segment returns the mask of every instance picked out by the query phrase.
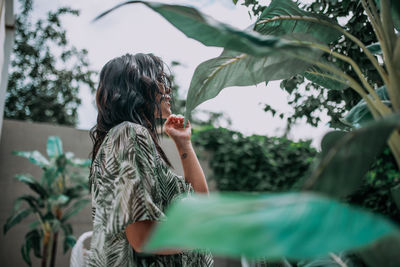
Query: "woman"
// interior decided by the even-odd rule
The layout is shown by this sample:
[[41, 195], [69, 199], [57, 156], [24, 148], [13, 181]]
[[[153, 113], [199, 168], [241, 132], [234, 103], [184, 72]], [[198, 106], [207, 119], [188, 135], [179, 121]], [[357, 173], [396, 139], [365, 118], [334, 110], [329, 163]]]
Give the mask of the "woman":
[[[191, 130], [190, 123], [184, 129], [182, 116], [171, 115], [170, 103], [171, 97], [171, 90], [168, 77], [163, 70], [164, 64], [161, 59], [151, 54], [127, 55], [109, 61], [103, 68], [100, 74], [100, 81], [96, 96], [98, 112], [97, 125], [89, 132], [94, 143], [92, 154], [92, 163], [90, 175], [90, 182], [92, 198], [93, 233], [89, 266], [213, 266], [213, 260], [211, 254], [199, 251], [187, 251], [175, 249], [156, 251], [150, 254], [142, 252], [142, 248], [157, 222], [166, 219], [164, 212], [173, 199], [187, 195], [191, 192], [208, 193], [207, 183], [190, 141]], [[173, 173], [168, 159], [159, 145], [155, 120], [165, 118], [164, 130], [175, 143], [181, 158], [185, 179]]]

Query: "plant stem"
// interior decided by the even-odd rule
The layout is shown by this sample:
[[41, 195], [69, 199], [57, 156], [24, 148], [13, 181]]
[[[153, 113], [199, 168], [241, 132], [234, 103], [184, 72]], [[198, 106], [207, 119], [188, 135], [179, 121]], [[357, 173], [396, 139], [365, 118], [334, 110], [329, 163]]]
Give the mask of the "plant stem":
[[383, 39], [383, 31], [382, 26], [380, 21], [379, 18], [376, 7], [373, 1], [369, 0], [361, 0], [364, 10], [365, 10], [370, 21], [373, 29], [379, 42], [382, 43]]
[[50, 267], [54, 267], [55, 266], [55, 262], [57, 249], [58, 235], [58, 230], [57, 232], [53, 234], [52, 246], [52, 250], [50, 263]]
[[394, 26], [391, 14], [390, 0], [381, 0], [381, 17], [382, 25], [384, 36], [387, 46], [388, 52], [390, 56], [392, 55], [396, 40], [396, 36], [394, 30]]
[[340, 32], [347, 37], [352, 41], [358, 45], [377, 70], [385, 84], [389, 83], [388, 82], [388, 78], [387, 74], [377, 60], [361, 41], [356, 37], [338, 25], [330, 23], [330, 22], [311, 17], [293, 16], [278, 16], [280, 17], [276, 17], [269, 19], [262, 20], [258, 22], [257, 21], [257, 25], [274, 21], [279, 20], [299, 20], [310, 21], [324, 25], [332, 28], [335, 29]]
[[350, 64], [353, 68], [362, 83], [372, 97], [380, 108], [381, 115], [385, 115], [391, 113], [390, 107], [389, 109], [386, 105], [385, 106], [375, 91], [368, 82], [362, 73], [362, 72], [358, 65], [354, 62], [354, 60], [344, 55], [331, 50], [326, 46], [314, 43], [310, 43], [310, 46], [319, 49], [328, 53], [331, 53], [331, 55], [344, 61]]
[[42, 258], [41, 267], [47, 267], [48, 253], [49, 255], [48, 248], [50, 236], [50, 233], [48, 231], [44, 231], [43, 244], [43, 253]]
[[335, 67], [328, 65], [318, 61], [313, 60], [303, 56], [289, 52], [285, 53], [293, 57], [298, 58], [314, 65], [316, 65], [342, 78], [347, 81], [347, 84], [352, 88], [365, 100], [368, 107], [374, 117], [375, 118], [376, 118], [380, 117], [381, 113], [380, 109], [376, 106], [375, 102], [372, 102], [371, 98], [365, 92], [361, 85], [350, 76], [339, 69]]

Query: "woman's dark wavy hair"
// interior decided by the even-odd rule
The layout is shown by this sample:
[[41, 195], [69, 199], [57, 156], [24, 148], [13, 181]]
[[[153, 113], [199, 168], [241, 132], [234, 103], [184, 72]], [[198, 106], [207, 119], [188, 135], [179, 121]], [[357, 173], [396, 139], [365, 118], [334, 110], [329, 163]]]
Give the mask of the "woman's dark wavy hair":
[[164, 71], [164, 64], [162, 60], [152, 54], [145, 54], [139, 53], [134, 55], [129, 54], [109, 60], [102, 69], [100, 73], [100, 80], [96, 95], [96, 102], [98, 111], [97, 124], [90, 131], [90, 136], [93, 142], [93, 149], [91, 153], [93, 163], [102, 142], [110, 129], [124, 121], [130, 121], [142, 125], [148, 129], [153, 140], [160, 155], [169, 166], [171, 165], [164, 152], [159, 145], [157, 132], [155, 111], [157, 110], [161, 117], [161, 111], [160, 102], [155, 101], [157, 94], [161, 92], [160, 85], [169, 86], [166, 82], [170, 82]]

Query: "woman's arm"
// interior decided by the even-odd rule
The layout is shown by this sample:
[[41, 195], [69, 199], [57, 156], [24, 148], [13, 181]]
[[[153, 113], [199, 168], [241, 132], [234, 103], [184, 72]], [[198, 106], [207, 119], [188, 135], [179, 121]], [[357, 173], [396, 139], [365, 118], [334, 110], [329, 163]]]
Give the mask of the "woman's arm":
[[184, 176], [186, 181], [191, 184], [193, 188], [196, 193], [208, 193], [208, 188], [204, 173], [195, 153], [190, 139], [191, 137], [191, 126], [189, 121], [184, 129], [184, 117], [179, 115], [170, 115], [164, 125], [164, 130], [171, 138], [175, 142], [178, 152], [180, 156], [184, 172]]

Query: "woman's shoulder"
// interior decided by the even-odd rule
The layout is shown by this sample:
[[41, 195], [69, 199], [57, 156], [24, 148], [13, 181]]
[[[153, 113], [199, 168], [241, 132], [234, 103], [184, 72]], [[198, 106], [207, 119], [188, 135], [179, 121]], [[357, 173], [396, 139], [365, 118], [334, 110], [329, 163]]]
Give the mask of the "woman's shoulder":
[[139, 124], [132, 122], [128, 121], [124, 121], [115, 126], [111, 128], [109, 132], [110, 134], [110, 138], [112, 139], [129, 138], [139, 134], [140, 135], [149, 136], [149, 133], [147, 128]]

